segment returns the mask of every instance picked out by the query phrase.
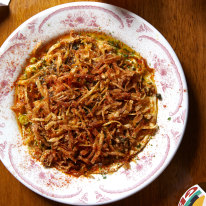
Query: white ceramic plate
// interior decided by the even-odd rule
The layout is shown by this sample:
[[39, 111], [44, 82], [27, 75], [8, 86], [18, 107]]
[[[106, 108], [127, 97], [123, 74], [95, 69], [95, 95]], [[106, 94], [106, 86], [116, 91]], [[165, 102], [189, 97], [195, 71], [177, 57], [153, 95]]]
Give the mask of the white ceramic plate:
[[[109, 203], [126, 197], [140, 190], [153, 181], [166, 167], [172, 159], [178, 148], [182, 138], [186, 124], [188, 109], [188, 96], [187, 87], [183, 71], [179, 61], [172, 48], [162, 35], [152, 26], [147, 22], [138, 16], [124, 9], [114, 6], [106, 4], [93, 2], [77, 2], [57, 6], [44, 11], [34, 16], [28, 20], [12, 33], [2, 46], [0, 56], [0, 157], [2, 162], [15, 177], [26, 186], [35, 192], [43, 196], [56, 201], [64, 203], [80, 205]], [[40, 164], [32, 159], [28, 153], [27, 147], [22, 145], [21, 137], [14, 114], [9, 107], [13, 104], [13, 89], [11, 88], [26, 60], [37, 42], [42, 41], [44, 42], [64, 33], [68, 33], [72, 29], [78, 30], [83, 29], [102, 31], [109, 33], [113, 36], [122, 41], [140, 53], [156, 71], [155, 76], [158, 92], [161, 93], [163, 100], [159, 101], [158, 124], [160, 129], [156, 135], [139, 155], [136, 162], [132, 162], [129, 171], [122, 168], [118, 171], [110, 175], [106, 175], [106, 180], [100, 175], [94, 175], [95, 179], [83, 178], [75, 178], [64, 174], [54, 169], [46, 169]]]

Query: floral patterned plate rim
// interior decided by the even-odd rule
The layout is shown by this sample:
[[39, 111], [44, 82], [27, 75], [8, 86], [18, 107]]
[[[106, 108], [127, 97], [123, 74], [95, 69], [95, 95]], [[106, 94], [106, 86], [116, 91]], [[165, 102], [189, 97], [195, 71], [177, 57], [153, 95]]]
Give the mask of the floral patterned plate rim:
[[[0, 54], [0, 154], [0, 159], [10, 172], [22, 183], [30, 189], [39, 194], [52, 200], [68, 204], [81, 205], [95, 205], [107, 203], [119, 200], [135, 193], [139, 191], [158, 177], [167, 166], [175, 154], [181, 142], [184, 132], [187, 120], [188, 108], [188, 93], [187, 86], [183, 70], [179, 61], [175, 53], [169, 44], [165, 39], [153, 26], [137, 15], [122, 8], [107, 4], [94, 2], [76, 2], [56, 6], [39, 13], [25, 22], [11, 34], [1, 47]], [[73, 29], [80, 30], [84, 29], [91, 30], [102, 31], [109, 34], [122, 41], [140, 53], [143, 57], [147, 59], [148, 64], [155, 69], [155, 76], [158, 92], [161, 93], [163, 99], [158, 104], [158, 120], [159, 130], [153, 139], [151, 139], [144, 150], [137, 156], [135, 161], [131, 162], [130, 169], [120, 168], [117, 172], [104, 176], [98, 175], [94, 175], [94, 179], [85, 177], [75, 178], [64, 174], [54, 169], [46, 169], [40, 164], [32, 159], [28, 153], [27, 147], [22, 144], [21, 137], [15, 117], [10, 108], [13, 102], [13, 98], [14, 90], [12, 86], [26, 60], [37, 42], [42, 41], [44, 42], [57, 36], [68, 32]]]

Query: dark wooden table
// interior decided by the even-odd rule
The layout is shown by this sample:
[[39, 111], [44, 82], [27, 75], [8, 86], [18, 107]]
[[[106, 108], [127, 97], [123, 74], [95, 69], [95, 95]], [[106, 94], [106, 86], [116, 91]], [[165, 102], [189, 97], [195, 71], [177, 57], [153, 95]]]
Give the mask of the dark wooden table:
[[[204, 0], [105, 0], [99, 1], [112, 4], [122, 7], [131, 11], [142, 17], [149, 22], [161, 32], [169, 42], [175, 51], [183, 67], [188, 84], [189, 94], [189, 102], [190, 106], [188, 122], [185, 134], [179, 150], [170, 164], [162, 174], [154, 182], [138, 193], [128, 198], [112, 204], [113, 206], [118, 205], [158, 206], [177, 205], [180, 197], [188, 187], [199, 182], [206, 182], [206, 85], [206, 1]], [[11, 33], [15, 29], [26, 20], [35, 14], [50, 7], [63, 3], [71, 2], [69, 0], [11, 0], [10, 7], [0, 7], [0, 46]], [[28, 206], [36, 206], [61, 205], [46, 199], [36, 194], [28, 189], [14, 178], [7, 170], [0, 161], [0, 206]]]

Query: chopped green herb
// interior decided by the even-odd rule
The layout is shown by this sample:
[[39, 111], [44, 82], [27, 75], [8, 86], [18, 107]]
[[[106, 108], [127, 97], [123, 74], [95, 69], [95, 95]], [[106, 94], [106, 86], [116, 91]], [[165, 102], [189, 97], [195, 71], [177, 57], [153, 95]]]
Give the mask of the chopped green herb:
[[135, 53], [130, 53], [129, 56], [132, 57], [136, 56]]
[[122, 49], [127, 53], [129, 53], [129, 50], [125, 48]]
[[124, 54], [123, 52], [122, 56], [126, 58], [128, 58], [128, 54]]
[[137, 148], [141, 148], [141, 144], [139, 144], [138, 143]]
[[140, 160], [138, 156], [135, 157], [136, 160]]
[[169, 122], [171, 119], [171, 117], [168, 117]]
[[21, 75], [20, 79], [24, 80], [27, 79], [27, 74], [25, 73], [22, 75]]
[[20, 124], [25, 125], [27, 125], [29, 122], [26, 114], [22, 114], [20, 115], [19, 115], [18, 119], [20, 123]]
[[104, 180], [105, 179], [107, 178], [106, 174], [101, 174]]
[[37, 58], [33, 57], [30, 59], [30, 63], [32, 63], [32, 64], [36, 62], [37, 62]]
[[31, 70], [33, 72], [37, 71], [36, 70], [36, 67], [32, 67]]
[[118, 48], [120, 48], [119, 41], [108, 40], [108, 43], [112, 46]]
[[162, 98], [161, 94], [157, 93], [156, 96], [159, 100], [162, 100]]

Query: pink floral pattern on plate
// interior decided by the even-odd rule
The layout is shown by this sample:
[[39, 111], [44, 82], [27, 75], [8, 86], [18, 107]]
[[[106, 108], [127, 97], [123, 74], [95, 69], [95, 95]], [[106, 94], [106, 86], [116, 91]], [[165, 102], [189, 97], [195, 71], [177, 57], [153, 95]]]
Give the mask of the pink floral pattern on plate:
[[123, 10], [121, 11], [123, 16], [126, 20], [126, 23], [128, 27], [131, 27], [133, 22], [135, 18], [127, 12]]
[[[0, 144], [0, 155], [3, 160], [4, 157], [4, 152], [7, 145], [7, 142], [5, 140], [4, 143]], [[1, 133], [1, 135], [2, 135], [2, 134]]]
[[[168, 43], [160, 33], [146, 21], [134, 14], [126, 10], [111, 5], [94, 2], [78, 2], [56, 6], [58, 7], [51, 8], [36, 15], [24, 23], [15, 31], [11, 35], [2, 46], [0, 52], [0, 94], [0, 157], [2, 161], [15, 177], [30, 189], [41, 195], [56, 201], [71, 204], [86, 205], [104, 203], [108, 203], [128, 196], [140, 190], [156, 178], [165, 168], [171, 160], [180, 144], [186, 123], [188, 108], [188, 100], [187, 87], [183, 71], [179, 62], [174, 52]], [[91, 178], [82, 177], [76, 178], [64, 174], [54, 169], [46, 169], [39, 163], [31, 158], [28, 152], [28, 148], [22, 143], [15, 117], [10, 108], [13, 103], [13, 95], [14, 89], [12, 86], [25, 62], [35, 45], [40, 41], [47, 41], [59, 35], [66, 33], [72, 29], [82, 30], [83, 29], [101, 31], [108, 33], [128, 44], [141, 54], [156, 71], [155, 76], [158, 91], [162, 96], [162, 101], [159, 102], [158, 124], [160, 128], [157, 134], [150, 141], [144, 150], [131, 163], [129, 169], [120, 168], [117, 172], [105, 176], [95, 175]]]
[[143, 23], [143, 24], [140, 25], [136, 31], [137, 32], [139, 33], [144, 32], [152, 32], [152, 29], [150, 27]]
[[61, 23], [65, 26], [69, 25], [70, 27], [75, 28], [77, 25], [82, 24], [86, 25], [88, 27], [99, 27], [99, 25], [95, 22], [97, 21], [97, 17], [92, 15], [92, 13], [89, 15], [86, 13], [82, 11], [81, 11], [78, 13], [73, 15], [69, 14], [68, 14], [66, 19], [61, 21]]

